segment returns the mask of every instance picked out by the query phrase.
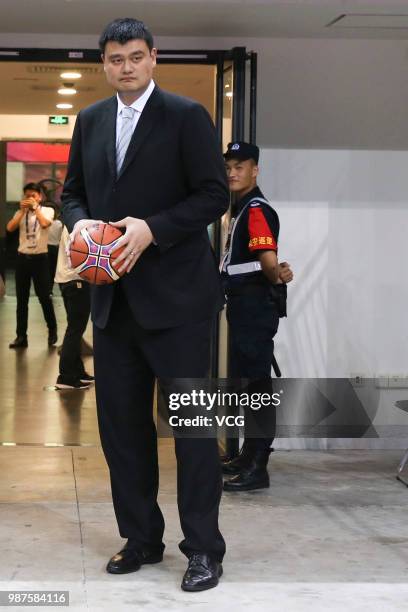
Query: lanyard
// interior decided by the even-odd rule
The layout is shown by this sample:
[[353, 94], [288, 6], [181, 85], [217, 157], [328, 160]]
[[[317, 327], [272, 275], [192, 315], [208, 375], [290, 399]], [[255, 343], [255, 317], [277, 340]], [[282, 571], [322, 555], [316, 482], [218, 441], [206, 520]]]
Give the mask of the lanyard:
[[29, 219], [28, 221], [29, 214], [29, 210], [25, 216], [25, 220], [26, 238], [28, 242], [31, 239], [32, 242], [35, 242], [37, 229], [38, 225], [38, 219], [34, 212], [35, 217], [34, 226], [32, 232], [29, 231]]
[[271, 205], [268, 201], [261, 197], [253, 197], [247, 202], [241, 210], [238, 215], [235, 219], [231, 219], [225, 251], [220, 264], [219, 268], [220, 272], [226, 271], [231, 259], [232, 251], [232, 247], [234, 235], [239, 221], [245, 210], [249, 207], [251, 203], [255, 201], [262, 202], [271, 206]]

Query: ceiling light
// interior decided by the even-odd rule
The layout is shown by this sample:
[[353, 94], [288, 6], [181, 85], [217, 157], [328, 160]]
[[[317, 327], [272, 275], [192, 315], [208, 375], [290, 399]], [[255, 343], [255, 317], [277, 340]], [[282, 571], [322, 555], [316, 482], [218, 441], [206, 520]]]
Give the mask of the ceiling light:
[[73, 105], [68, 103], [59, 103], [55, 106], [59, 109], [69, 109], [73, 108]]
[[75, 88], [71, 87], [62, 87], [58, 89], [58, 94], [63, 95], [73, 95], [77, 93], [77, 91]]
[[60, 77], [66, 79], [78, 79], [82, 77], [82, 74], [78, 72], [64, 72], [60, 74]]

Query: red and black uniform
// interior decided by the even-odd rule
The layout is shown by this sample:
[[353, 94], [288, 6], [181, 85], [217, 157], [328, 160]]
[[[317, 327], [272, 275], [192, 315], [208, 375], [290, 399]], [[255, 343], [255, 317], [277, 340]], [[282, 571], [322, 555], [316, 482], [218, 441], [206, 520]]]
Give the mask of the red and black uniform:
[[[272, 383], [271, 374], [274, 344], [273, 339], [278, 329], [279, 321], [279, 310], [273, 295], [273, 287], [262, 271], [259, 259], [259, 253], [265, 250], [278, 250], [279, 220], [277, 213], [265, 199], [260, 189], [256, 187], [238, 202], [236, 216], [230, 233], [228, 250], [222, 264], [222, 274], [227, 301], [227, 318], [229, 325], [230, 351], [230, 378], [249, 378], [251, 392], [268, 393], [272, 394]], [[255, 437], [256, 433], [248, 431], [248, 418], [246, 418], [245, 444], [259, 450], [269, 449], [275, 435], [276, 421], [275, 408], [267, 406], [267, 411], [252, 414], [255, 418], [260, 437]]]

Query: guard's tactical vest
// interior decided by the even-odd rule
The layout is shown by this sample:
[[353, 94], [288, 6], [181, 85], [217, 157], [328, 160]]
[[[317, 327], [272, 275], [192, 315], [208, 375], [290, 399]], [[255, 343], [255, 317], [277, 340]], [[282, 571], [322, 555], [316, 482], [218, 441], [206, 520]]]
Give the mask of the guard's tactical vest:
[[227, 243], [228, 248], [221, 262], [220, 267], [224, 282], [245, 282], [245, 278], [250, 282], [268, 282], [262, 271], [261, 265], [257, 257], [256, 253], [250, 252], [248, 248], [248, 242], [242, 238], [247, 235], [249, 207], [255, 202], [261, 202], [269, 206], [273, 209], [272, 205], [265, 199], [261, 197], [254, 197], [243, 207], [236, 218], [231, 220], [229, 237]]

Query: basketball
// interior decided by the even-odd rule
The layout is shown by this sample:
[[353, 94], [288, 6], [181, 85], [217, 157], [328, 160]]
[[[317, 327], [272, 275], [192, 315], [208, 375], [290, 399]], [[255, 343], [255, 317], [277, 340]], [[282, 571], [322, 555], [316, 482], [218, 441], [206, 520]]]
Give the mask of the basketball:
[[[125, 247], [119, 248], [111, 258], [110, 253], [114, 248], [123, 234], [120, 230], [106, 223], [97, 223], [82, 229], [75, 237], [74, 241], [70, 244], [70, 257], [72, 266], [81, 277], [88, 282], [93, 284], [100, 285], [113, 283], [121, 277], [125, 272], [119, 273], [112, 264], [112, 260], [118, 257]], [[124, 263], [121, 261], [119, 267]]]

